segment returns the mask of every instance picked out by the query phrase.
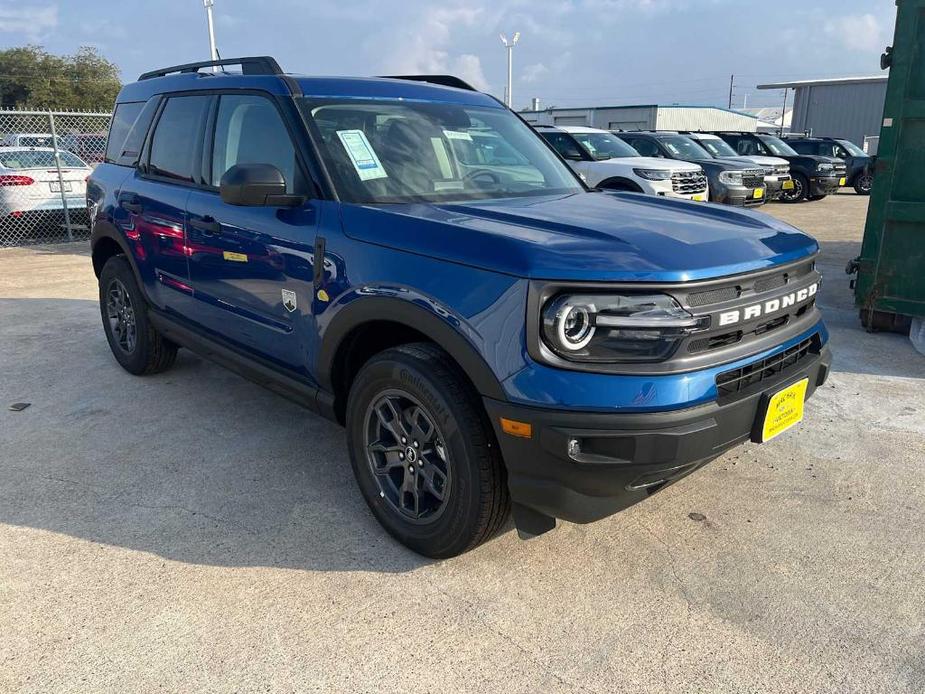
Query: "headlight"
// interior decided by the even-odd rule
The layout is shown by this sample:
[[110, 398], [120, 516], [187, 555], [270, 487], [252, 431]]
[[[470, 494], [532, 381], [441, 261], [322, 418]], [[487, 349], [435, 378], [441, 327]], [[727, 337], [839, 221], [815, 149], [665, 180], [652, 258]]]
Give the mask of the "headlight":
[[834, 171], [834, 165], [830, 163], [821, 162], [817, 164], [816, 170], [820, 172], [829, 172]]
[[671, 180], [672, 173], [670, 170], [634, 169], [635, 174], [645, 179], [655, 181]]
[[709, 317], [698, 318], [687, 312], [671, 297], [663, 294], [631, 295], [596, 294], [592, 295], [561, 295], [549, 301], [543, 310], [542, 323], [543, 342], [560, 357], [572, 361], [591, 363], [654, 362], [665, 360], [674, 352], [679, 340], [691, 332], [708, 327]]
[[741, 171], [724, 171], [719, 174], [719, 181], [726, 185], [743, 185], [743, 176]]
[[768, 167], [763, 167], [763, 171], [764, 175], [775, 175], [776, 173], [776, 169], [773, 165]]

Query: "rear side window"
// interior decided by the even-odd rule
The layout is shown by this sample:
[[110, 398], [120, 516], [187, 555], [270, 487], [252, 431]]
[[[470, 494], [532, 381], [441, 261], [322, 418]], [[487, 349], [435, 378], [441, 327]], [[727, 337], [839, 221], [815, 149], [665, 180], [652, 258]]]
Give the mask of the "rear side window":
[[117, 104], [111, 122], [105, 160], [110, 163], [117, 163], [127, 137], [144, 106], [144, 102], [129, 102]]
[[183, 182], [194, 182], [194, 156], [199, 150], [196, 146], [199, 142], [203, 118], [209, 104], [210, 97], [204, 96], [169, 97], [156, 126], [152, 138], [150, 150], [149, 169], [150, 174]]
[[270, 164], [280, 170], [286, 180], [288, 193], [301, 192], [302, 187], [297, 167], [295, 150], [289, 134], [277, 109], [268, 99], [253, 95], [223, 95], [220, 99], [215, 128], [211, 170], [211, 185], [218, 186], [224, 173], [233, 166], [239, 164]]

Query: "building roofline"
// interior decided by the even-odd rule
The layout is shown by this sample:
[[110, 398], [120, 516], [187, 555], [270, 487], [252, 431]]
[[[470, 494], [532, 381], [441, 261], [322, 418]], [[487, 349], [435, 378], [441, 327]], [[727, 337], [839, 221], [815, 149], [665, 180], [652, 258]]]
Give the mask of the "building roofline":
[[606, 106], [554, 107], [537, 110], [531, 110], [517, 111], [522, 115], [527, 115], [568, 111], [585, 111], [654, 108], [703, 109], [711, 109], [731, 113], [745, 117], [756, 119], [753, 115], [732, 109], [713, 105], [681, 104], [641, 104], [637, 105]]
[[825, 79], [815, 79], [773, 83], [757, 85], [757, 89], [763, 90], [835, 85], [861, 84], [887, 82], [888, 75], [875, 75], [873, 76], [866, 76], [848, 77]]

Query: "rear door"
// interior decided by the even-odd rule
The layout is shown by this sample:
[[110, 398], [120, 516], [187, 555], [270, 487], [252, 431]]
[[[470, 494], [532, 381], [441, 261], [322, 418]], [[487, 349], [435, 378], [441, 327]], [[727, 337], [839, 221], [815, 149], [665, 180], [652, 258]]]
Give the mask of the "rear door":
[[[185, 225], [186, 203], [190, 193], [201, 181], [199, 167], [202, 134], [211, 97], [204, 95], [168, 96], [159, 106], [152, 132], [147, 139], [136, 170], [122, 184], [113, 217], [130, 244], [149, 297], [158, 307], [182, 313], [191, 293], [188, 283], [187, 252], [185, 244]], [[152, 103], [152, 108], [158, 108], [158, 103]]]
[[[293, 136], [299, 123], [284, 105], [264, 94], [235, 92], [219, 95], [211, 113], [202, 166], [206, 185], [191, 192], [188, 200], [187, 241], [190, 281], [195, 299], [190, 319], [243, 349], [307, 376], [307, 360], [299, 345], [313, 333], [313, 249], [320, 210], [317, 200], [311, 200], [311, 188]], [[299, 207], [242, 207], [223, 203], [218, 188], [223, 174], [234, 165], [247, 163], [272, 164], [283, 173], [289, 194], [304, 195], [307, 201]]]

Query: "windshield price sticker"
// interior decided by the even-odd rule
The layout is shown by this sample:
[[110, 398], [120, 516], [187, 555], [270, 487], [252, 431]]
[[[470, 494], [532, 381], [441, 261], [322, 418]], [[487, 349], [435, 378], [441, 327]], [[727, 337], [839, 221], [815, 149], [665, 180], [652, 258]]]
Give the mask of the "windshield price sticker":
[[472, 142], [472, 136], [467, 132], [448, 130], [444, 130], [443, 132], [447, 139], [454, 140], [462, 140]]
[[359, 130], [344, 130], [337, 133], [360, 179], [365, 181], [389, 177], [363, 131]]

